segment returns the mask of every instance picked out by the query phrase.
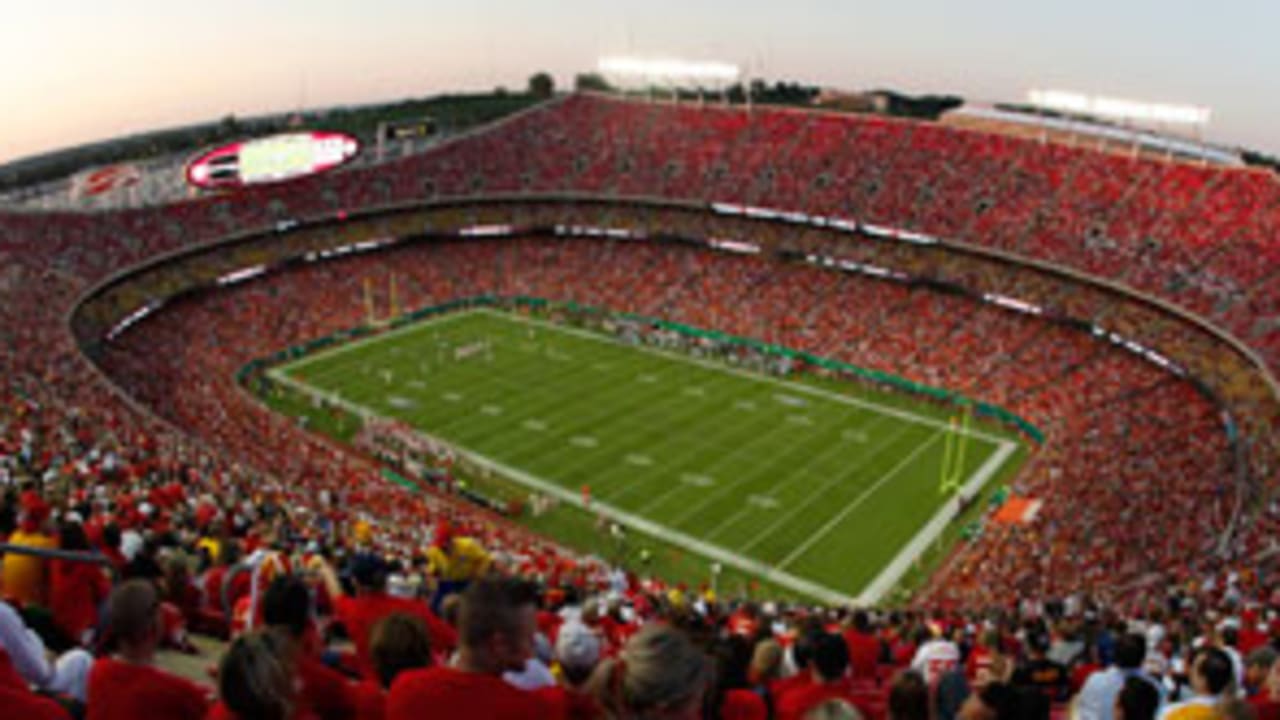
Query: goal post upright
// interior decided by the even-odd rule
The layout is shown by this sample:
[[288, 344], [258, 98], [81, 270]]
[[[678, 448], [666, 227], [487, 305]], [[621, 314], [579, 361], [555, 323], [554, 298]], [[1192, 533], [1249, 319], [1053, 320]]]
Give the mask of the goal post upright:
[[372, 286], [372, 279], [366, 276], [363, 281], [363, 287], [364, 299], [367, 321], [370, 326], [376, 324], [376, 310]]
[[388, 320], [393, 320], [399, 316], [399, 307], [398, 303], [396, 277], [395, 273], [391, 273], [389, 279], [389, 313]]

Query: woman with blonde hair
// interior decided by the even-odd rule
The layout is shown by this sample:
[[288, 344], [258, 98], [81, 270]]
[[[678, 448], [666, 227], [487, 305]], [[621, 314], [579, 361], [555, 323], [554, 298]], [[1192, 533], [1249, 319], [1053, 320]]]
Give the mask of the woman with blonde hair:
[[767, 686], [782, 677], [784, 651], [780, 644], [771, 637], [760, 641], [754, 647], [749, 669], [748, 679], [751, 684], [757, 686]]
[[709, 679], [709, 665], [707, 657], [680, 631], [664, 624], [650, 624], [628, 640], [618, 657], [600, 662], [587, 686], [610, 720], [697, 720], [700, 716]]

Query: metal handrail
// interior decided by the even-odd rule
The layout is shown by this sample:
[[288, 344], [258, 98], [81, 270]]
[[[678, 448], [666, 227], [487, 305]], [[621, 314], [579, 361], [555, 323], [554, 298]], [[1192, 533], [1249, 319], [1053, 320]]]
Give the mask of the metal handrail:
[[114, 567], [110, 559], [102, 553], [94, 551], [78, 551], [17, 545], [9, 543], [0, 543], [0, 555], [11, 554], [28, 555], [38, 557], [42, 559], [48, 559], [99, 564]]
[[110, 574], [113, 583], [120, 579], [120, 573], [110, 558], [100, 552], [94, 551], [78, 551], [20, 545], [9, 543], [0, 543], [0, 557], [10, 554], [32, 556], [42, 559], [95, 564], [105, 566]]

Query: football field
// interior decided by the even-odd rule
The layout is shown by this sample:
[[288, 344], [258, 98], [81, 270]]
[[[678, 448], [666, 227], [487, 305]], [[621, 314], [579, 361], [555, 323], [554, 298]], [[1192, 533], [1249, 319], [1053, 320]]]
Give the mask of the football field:
[[945, 455], [963, 460], [960, 480], [971, 497], [1012, 461], [1019, 447], [1014, 435], [976, 425], [955, 435], [942, 409], [899, 398], [872, 397], [852, 385], [793, 381], [748, 371], [727, 364], [625, 343], [601, 334], [488, 309], [456, 312], [318, 353], [272, 372], [275, 378], [358, 413], [399, 419], [456, 447], [462, 455], [506, 479], [569, 504], [582, 504], [582, 487], [589, 487], [591, 508], [632, 529], [803, 595], [832, 602], [873, 602], [883, 596], [946, 526], [957, 503], [939, 490]]

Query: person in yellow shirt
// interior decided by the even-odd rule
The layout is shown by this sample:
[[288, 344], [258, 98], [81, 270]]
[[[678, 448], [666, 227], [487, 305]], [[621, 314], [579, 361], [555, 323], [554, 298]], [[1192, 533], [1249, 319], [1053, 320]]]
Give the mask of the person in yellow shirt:
[[492, 558], [479, 542], [473, 538], [462, 536], [454, 536], [446, 539], [443, 545], [432, 545], [427, 552], [430, 573], [444, 582], [458, 584], [467, 582], [487, 572], [492, 562]]
[[[47, 605], [47, 561], [38, 557], [10, 552], [5, 554], [0, 569], [0, 596], [24, 605]], [[35, 493], [25, 493], [22, 499], [23, 518], [18, 529], [8, 539], [10, 545], [48, 549], [57, 548], [57, 541], [53, 536], [43, 531], [42, 526], [49, 515], [49, 507]]]
[[445, 598], [465, 590], [471, 581], [486, 574], [492, 565], [492, 558], [479, 542], [470, 537], [454, 535], [446, 531], [437, 535], [436, 542], [429, 547], [426, 552], [428, 575], [437, 580], [431, 601], [432, 608], [439, 611]]
[[466, 536], [454, 538], [452, 550], [452, 566], [451, 579], [462, 580], [469, 580], [474, 579], [488, 572], [493, 558], [478, 541], [473, 538]]

